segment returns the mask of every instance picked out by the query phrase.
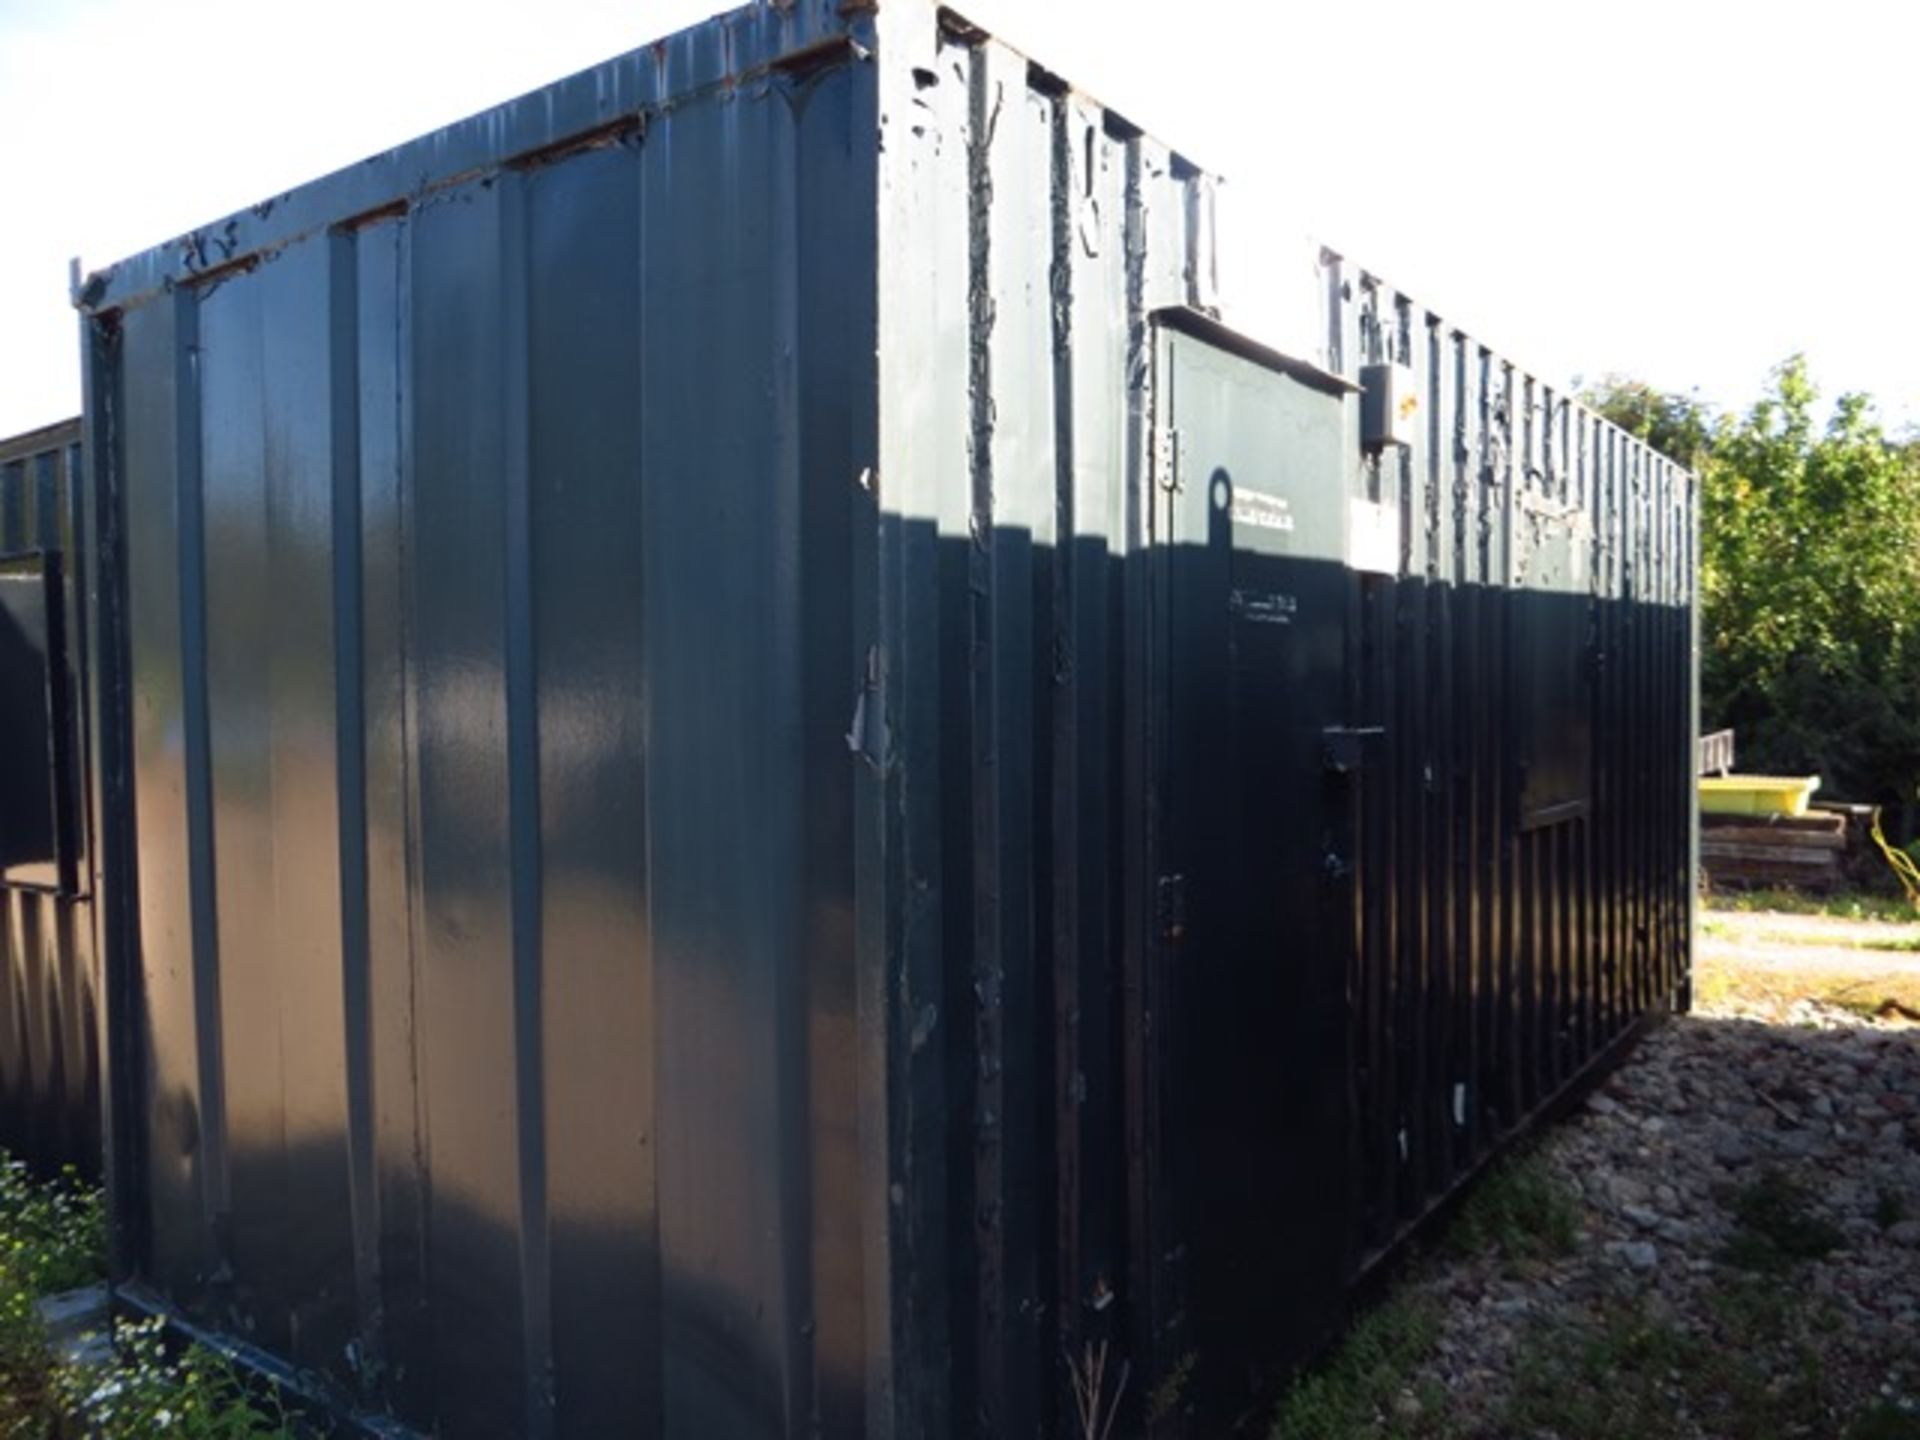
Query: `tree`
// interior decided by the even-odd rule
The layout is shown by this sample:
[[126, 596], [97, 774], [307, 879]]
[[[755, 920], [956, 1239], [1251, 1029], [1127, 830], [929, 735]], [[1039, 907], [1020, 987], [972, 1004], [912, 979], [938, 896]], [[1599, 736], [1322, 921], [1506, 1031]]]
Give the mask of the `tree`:
[[1815, 423], [1816, 389], [1801, 356], [1775, 369], [1770, 390], [1743, 417], [1712, 420], [1697, 402], [1612, 376], [1588, 396], [1600, 412], [1694, 469], [1701, 479], [1702, 725], [1737, 729], [1743, 769], [1821, 774], [1826, 794], [1892, 806], [1901, 834], [1911, 834], [1920, 782], [1920, 449], [1887, 441], [1865, 396], [1842, 395], [1824, 428]]
[[1710, 410], [1695, 397], [1662, 392], [1644, 382], [1611, 373], [1583, 392], [1582, 401], [1631, 435], [1696, 472], [1713, 435], [1714, 419]]

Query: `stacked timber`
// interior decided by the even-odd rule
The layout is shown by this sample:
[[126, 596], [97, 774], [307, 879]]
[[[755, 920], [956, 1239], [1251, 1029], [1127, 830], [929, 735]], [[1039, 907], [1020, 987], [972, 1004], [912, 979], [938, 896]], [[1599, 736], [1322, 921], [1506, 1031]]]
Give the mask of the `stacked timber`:
[[1868, 804], [1815, 800], [1811, 807], [1814, 811], [1842, 815], [1845, 821], [1846, 844], [1839, 861], [1844, 889], [1852, 890], [1886, 890], [1892, 875], [1887, 862], [1872, 837], [1875, 807]]
[[1827, 891], [1840, 887], [1845, 877], [1843, 865], [1848, 846], [1849, 814], [1844, 811], [1813, 811], [1803, 816], [1700, 815], [1700, 856], [1710, 884], [1719, 889], [1784, 885], [1811, 891]]

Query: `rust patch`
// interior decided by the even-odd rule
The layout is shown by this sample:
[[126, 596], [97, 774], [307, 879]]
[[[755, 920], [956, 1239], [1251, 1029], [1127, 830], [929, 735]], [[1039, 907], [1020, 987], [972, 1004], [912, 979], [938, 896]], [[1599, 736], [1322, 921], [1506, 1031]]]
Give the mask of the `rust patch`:
[[356, 214], [336, 223], [333, 228], [341, 232], [355, 232], [389, 220], [403, 219], [410, 213], [411, 203], [406, 197], [401, 197], [384, 205]]
[[264, 252], [253, 252], [234, 259], [220, 262], [203, 268], [190, 270], [182, 279], [182, 283], [193, 288], [210, 287], [234, 276], [251, 272], [259, 267], [264, 257]]
[[643, 138], [646, 128], [645, 112], [636, 112], [622, 115], [608, 122], [558, 141], [523, 152], [507, 160], [504, 168], [519, 171], [533, 170], [557, 163], [587, 151], [614, 147]]
[[846, 63], [858, 57], [859, 52], [850, 36], [838, 34], [774, 59], [767, 65], [770, 72], [799, 79], [806, 79], [822, 71]]

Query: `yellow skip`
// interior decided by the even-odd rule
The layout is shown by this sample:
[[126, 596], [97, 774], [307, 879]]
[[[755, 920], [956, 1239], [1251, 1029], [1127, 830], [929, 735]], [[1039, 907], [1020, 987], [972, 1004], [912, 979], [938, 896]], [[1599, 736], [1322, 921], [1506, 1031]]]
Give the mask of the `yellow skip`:
[[1801, 816], [1806, 814], [1811, 796], [1820, 786], [1820, 777], [1790, 777], [1733, 774], [1719, 777], [1701, 777], [1698, 781], [1700, 807], [1703, 813], [1764, 816], [1776, 815]]

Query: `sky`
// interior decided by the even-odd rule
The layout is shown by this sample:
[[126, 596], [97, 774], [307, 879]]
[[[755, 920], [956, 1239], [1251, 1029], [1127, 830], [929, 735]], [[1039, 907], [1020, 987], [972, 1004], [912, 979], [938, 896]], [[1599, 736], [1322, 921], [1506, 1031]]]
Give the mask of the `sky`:
[[[1901, 0], [1822, 0], [1822, 4], [1639, 0], [1577, 6], [1529, 0], [1376, 0], [1365, 7], [1284, 0], [967, 0], [955, 7], [1225, 180], [1218, 210], [1224, 308], [1230, 321], [1286, 349], [1313, 356], [1313, 257], [1324, 243], [1388, 279], [1551, 382], [1626, 373], [1726, 408], [1745, 408], [1783, 357], [1804, 351], [1824, 392], [1869, 391], [1891, 430], [1920, 425], [1920, 176], [1915, 160], [1920, 8]], [[75, 413], [79, 404], [77, 328], [68, 300], [68, 260], [98, 267], [401, 141], [704, 18], [719, 0], [0, 0], [0, 436]]]

